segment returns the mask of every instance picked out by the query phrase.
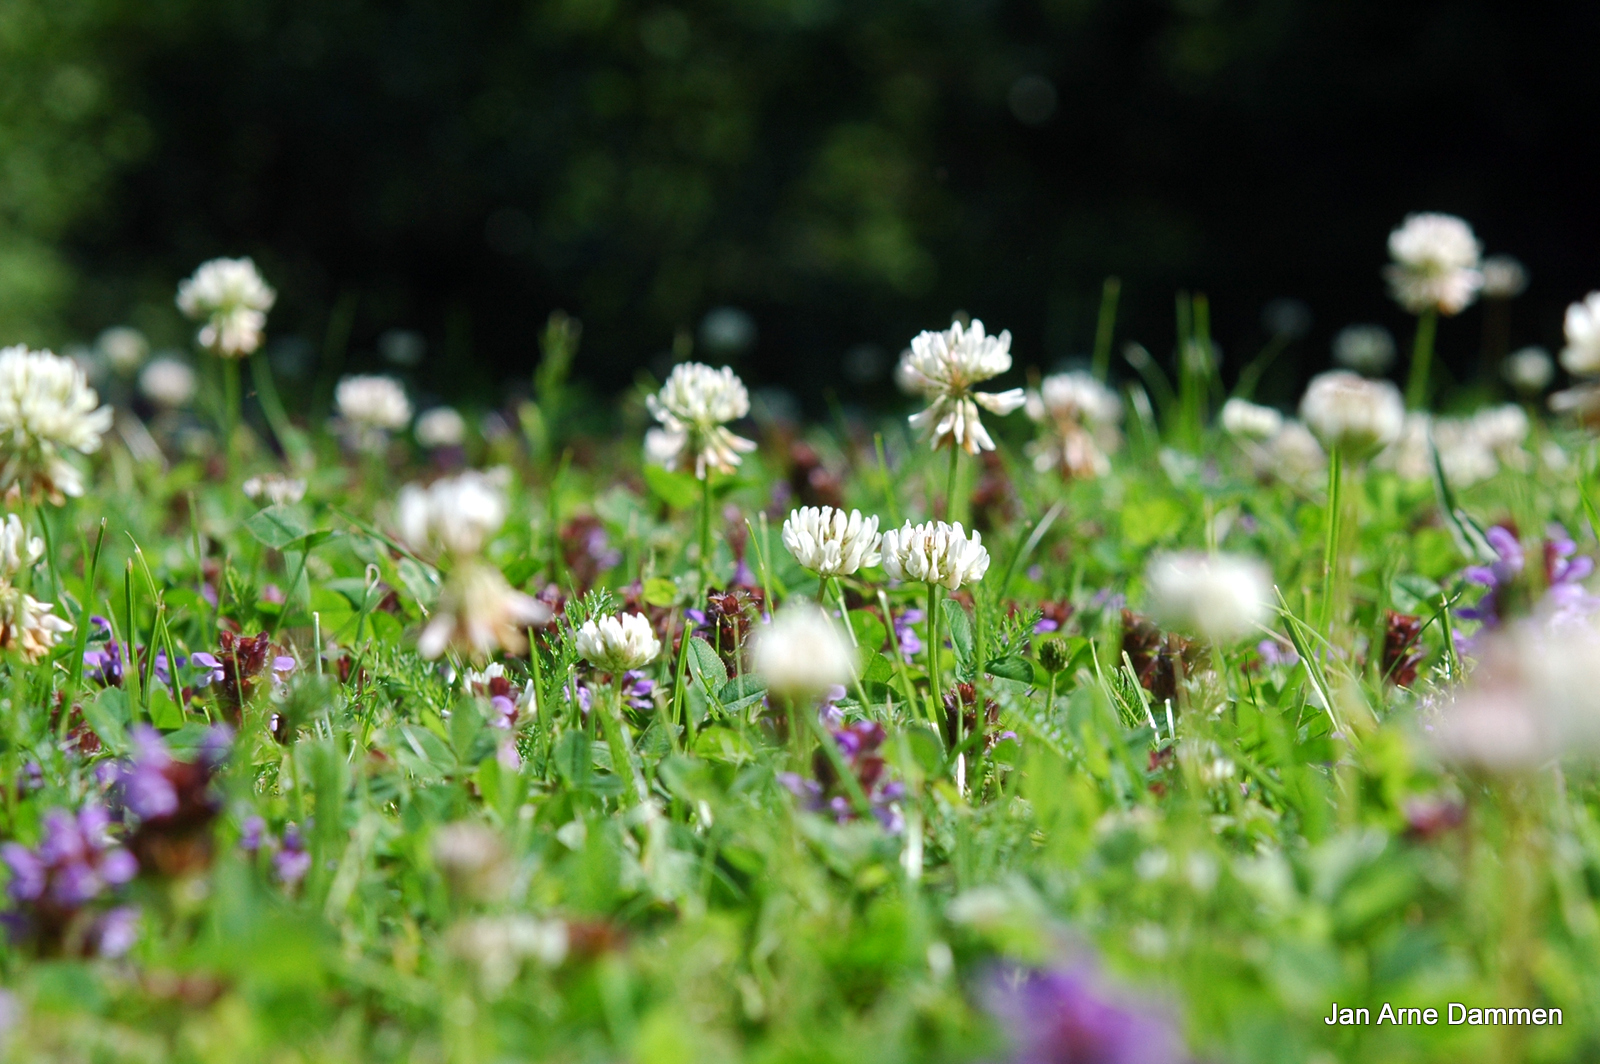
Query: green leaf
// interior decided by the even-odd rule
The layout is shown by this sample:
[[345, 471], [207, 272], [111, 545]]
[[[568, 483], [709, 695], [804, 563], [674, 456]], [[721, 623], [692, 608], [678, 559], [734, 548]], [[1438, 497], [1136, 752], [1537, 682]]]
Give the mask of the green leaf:
[[990, 660], [985, 667], [987, 672], [994, 676], [1031, 684], [1034, 680], [1033, 664], [1019, 656], [1008, 656]]
[[151, 689], [149, 709], [152, 725], [164, 731], [170, 731], [183, 727], [185, 720], [182, 709], [173, 699], [167, 687], [157, 684]]
[[575, 789], [588, 789], [593, 779], [593, 764], [590, 739], [584, 732], [574, 730], [566, 732], [557, 743], [551, 755], [558, 773]]
[[270, 548], [281, 551], [293, 543], [309, 535], [311, 531], [309, 518], [304, 510], [298, 506], [281, 504], [267, 507], [245, 520], [245, 526], [258, 541]]
[[657, 465], [645, 465], [644, 475], [649, 491], [673, 508], [681, 510], [692, 509], [699, 503], [702, 489], [699, 481], [690, 474], [671, 471]]
[[944, 621], [944, 627], [950, 638], [961, 671], [968, 674], [972, 672], [974, 657], [974, 635], [971, 619], [959, 602], [947, 598], [942, 601], [941, 605]]
[[865, 655], [865, 668], [861, 677], [863, 684], [886, 684], [894, 677], [894, 668], [890, 660], [881, 653], [874, 651]]
[[1135, 496], [1127, 500], [1122, 509], [1121, 516], [1122, 539], [1133, 548], [1142, 549], [1178, 534], [1182, 529], [1187, 513], [1181, 503], [1166, 495], [1151, 494], [1146, 496]]
[[726, 670], [721, 659], [711, 645], [701, 638], [697, 636], [691, 638], [688, 651], [688, 666], [696, 681], [708, 691], [717, 691], [727, 682], [728, 678]]
[[514, 587], [522, 587], [533, 576], [537, 573], [543, 564], [541, 560], [530, 554], [513, 560], [503, 567], [502, 572], [508, 582]]
[[670, 607], [677, 601], [678, 591], [676, 584], [671, 580], [663, 577], [653, 577], [644, 583], [643, 598], [647, 605], [659, 607]]
[[84, 718], [106, 746], [116, 753], [122, 752], [127, 746], [125, 730], [130, 718], [126, 694], [121, 688], [109, 687], [100, 692], [95, 698], [86, 700], [83, 704]]
[[766, 683], [761, 679], [753, 675], [744, 675], [730, 680], [722, 686], [717, 696], [726, 712], [734, 713], [753, 705], [761, 700], [766, 692]]
[[882, 621], [874, 614], [865, 610], [852, 610], [849, 614], [849, 622], [855, 634], [858, 645], [866, 652], [880, 650], [884, 645], [888, 633]]

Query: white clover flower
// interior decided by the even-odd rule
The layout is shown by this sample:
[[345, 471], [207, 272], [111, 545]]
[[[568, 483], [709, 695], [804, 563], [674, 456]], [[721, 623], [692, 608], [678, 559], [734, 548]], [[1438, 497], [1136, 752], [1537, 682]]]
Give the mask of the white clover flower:
[[1314, 435], [1299, 420], [1285, 419], [1280, 430], [1259, 445], [1245, 437], [1237, 437], [1255, 473], [1262, 478], [1282, 481], [1302, 490], [1313, 489], [1323, 481], [1328, 457]]
[[1398, 438], [1404, 425], [1405, 407], [1399, 392], [1389, 381], [1369, 380], [1349, 371], [1329, 371], [1319, 375], [1310, 382], [1300, 404], [1300, 417], [1327, 449], [1342, 448], [1353, 457], [1361, 458], [1390, 444]]
[[155, 406], [171, 409], [185, 408], [193, 399], [197, 390], [196, 374], [191, 366], [175, 358], [167, 357], [157, 357], [144, 366], [138, 377], [139, 392]]
[[527, 629], [548, 623], [552, 615], [550, 608], [543, 603], [511, 587], [498, 568], [469, 559], [453, 568], [442, 590], [435, 611], [419, 637], [418, 651], [426, 659], [436, 659], [451, 647], [473, 662], [485, 660], [498, 649], [510, 654], [521, 654], [528, 648]]
[[1380, 376], [1387, 372], [1396, 360], [1396, 346], [1392, 334], [1384, 326], [1373, 324], [1353, 324], [1343, 328], [1335, 335], [1332, 345], [1334, 361], [1341, 366], [1367, 376]]
[[661, 643], [647, 617], [636, 612], [617, 615], [604, 615], [586, 621], [576, 632], [575, 647], [577, 654], [602, 671], [618, 673], [640, 668], [656, 659], [661, 651]]
[[384, 432], [404, 429], [411, 420], [412, 408], [401, 384], [394, 378], [382, 375], [352, 375], [340, 379], [335, 391], [335, 404], [339, 415], [347, 424], [359, 430]]
[[995, 447], [980, 418], [979, 406], [998, 415], [1009, 414], [1025, 404], [1024, 390], [1017, 388], [998, 393], [972, 392], [972, 385], [999, 375], [1012, 368], [1009, 330], [995, 336], [985, 336], [983, 323], [975, 318], [967, 328], [956, 322], [943, 332], [925, 331], [912, 341], [911, 353], [897, 377], [903, 379], [903, 385], [931, 402], [928, 408], [910, 417], [910, 424], [929, 438], [934, 450], [949, 444], [973, 454]]
[[149, 353], [149, 343], [143, 333], [133, 327], [117, 326], [104, 330], [96, 340], [96, 348], [113, 370], [124, 377], [130, 376], [143, 364]]
[[1392, 296], [1409, 312], [1419, 314], [1432, 308], [1445, 315], [1454, 315], [1472, 303], [1483, 284], [1483, 274], [1478, 270], [1481, 248], [1470, 226], [1459, 217], [1438, 213], [1415, 213], [1407, 216], [1402, 226], [1391, 232], [1388, 243], [1394, 263], [1385, 268], [1384, 275], [1390, 286]]
[[929, 522], [914, 526], [908, 520], [901, 529], [885, 532], [882, 544], [882, 566], [891, 578], [944, 586], [949, 590], [980, 581], [989, 567], [990, 557], [981, 542], [981, 534], [975, 530], [968, 536], [960, 523]]
[[0, 525], [0, 583], [11, 581], [20, 573], [36, 564], [43, 556], [45, 547], [42, 538], [29, 536], [17, 514], [11, 512]]
[[1526, 346], [1508, 355], [1502, 366], [1502, 375], [1517, 391], [1529, 396], [1541, 394], [1554, 379], [1555, 364], [1546, 348], [1535, 346]]
[[438, 406], [418, 415], [413, 431], [417, 442], [423, 447], [432, 449], [461, 446], [466, 437], [466, 421], [458, 411], [448, 406]]
[[506, 491], [509, 481], [509, 471], [502, 467], [485, 473], [471, 470], [435, 481], [426, 487], [410, 483], [401, 489], [396, 504], [395, 525], [401, 539], [415, 550], [426, 552], [435, 545], [459, 557], [477, 554], [503, 525], [508, 513]]
[[72, 631], [72, 624], [53, 614], [53, 604], [41, 602], [5, 581], [0, 581], [0, 651], [16, 651], [30, 664], [37, 663], [54, 648], [62, 634]]
[[81, 369], [69, 359], [17, 345], [0, 351], [0, 489], [32, 496], [44, 496], [59, 505], [67, 495], [78, 496], [83, 493], [82, 476], [65, 456], [65, 452], [92, 453], [100, 448], [102, 435], [112, 426], [112, 409], [99, 404], [97, 393], [89, 387]]
[[1278, 410], [1251, 402], [1241, 398], [1236, 397], [1226, 400], [1220, 414], [1221, 425], [1228, 435], [1243, 439], [1266, 440], [1278, 434], [1284, 423], [1284, 418]]
[[267, 312], [275, 303], [276, 293], [262, 278], [251, 258], [236, 259], [218, 258], [202, 264], [190, 278], [179, 284], [177, 306], [191, 320], [204, 322], [196, 337], [201, 346], [222, 357], [241, 358], [257, 350], [262, 342]]
[[1069, 478], [1103, 476], [1110, 470], [1109, 455], [1120, 446], [1121, 436], [1117, 426], [1123, 415], [1121, 398], [1091, 375], [1083, 372], [1052, 374], [1043, 379], [1038, 390], [1025, 393], [1024, 406], [1029, 419], [1046, 428], [1046, 433], [1028, 446], [1035, 468], [1042, 473], [1056, 468]]
[[1521, 470], [1529, 460], [1522, 446], [1530, 427], [1526, 413], [1517, 404], [1504, 404], [1482, 409], [1470, 417], [1433, 417], [1423, 412], [1408, 412], [1402, 434], [1377, 460], [1378, 465], [1391, 469], [1404, 480], [1421, 481], [1433, 478], [1435, 452], [1448, 483], [1462, 488], [1494, 476], [1503, 466]]
[[1162, 624], [1197, 633], [1215, 643], [1232, 643], [1256, 631], [1271, 615], [1272, 578], [1265, 565], [1254, 559], [1225, 554], [1175, 553], [1158, 555], [1150, 564], [1145, 575], [1152, 613]]
[[711, 471], [730, 474], [742, 461], [741, 455], [757, 449], [754, 442], [731, 433], [724, 425], [747, 415], [750, 407], [747, 389], [729, 367], [715, 369], [699, 362], [676, 365], [658, 394], [646, 398], [649, 411], [663, 428], [646, 433], [646, 453], [650, 461], [673, 468], [692, 469], [698, 479], [705, 479]]
[[1580, 376], [1600, 375], [1600, 290], [1589, 294], [1583, 301], [1570, 304], [1565, 314], [1564, 325], [1566, 345], [1560, 353], [1561, 365], [1570, 373]]
[[813, 605], [796, 605], [780, 610], [769, 623], [757, 629], [753, 636], [750, 654], [752, 670], [766, 680], [769, 689], [786, 696], [819, 694], [832, 687], [850, 683], [857, 675], [856, 653], [840, 626], [821, 609]]
[[488, 826], [470, 821], [458, 821], [441, 826], [434, 832], [431, 846], [433, 859], [456, 893], [474, 901], [491, 902], [502, 900], [509, 889], [512, 875], [510, 856], [499, 834]]
[[269, 504], [280, 505], [297, 503], [303, 499], [307, 486], [305, 479], [291, 478], [278, 473], [268, 473], [252, 476], [243, 483], [242, 490], [248, 498], [259, 501], [264, 499]]
[[782, 542], [803, 568], [824, 577], [849, 575], [879, 563], [882, 537], [878, 532], [878, 517], [865, 517], [857, 510], [846, 511], [831, 507], [804, 507], [791, 512], [782, 527]]
[[1510, 255], [1496, 255], [1485, 258], [1480, 266], [1483, 278], [1482, 293], [1485, 298], [1511, 299], [1520, 295], [1526, 290], [1529, 280], [1526, 268], [1520, 261]]
[[540, 920], [524, 915], [477, 917], [454, 924], [445, 939], [450, 954], [475, 967], [482, 992], [491, 1000], [498, 998], [512, 983], [528, 960], [549, 967], [558, 966], [567, 956], [570, 937], [566, 923], [558, 919]]

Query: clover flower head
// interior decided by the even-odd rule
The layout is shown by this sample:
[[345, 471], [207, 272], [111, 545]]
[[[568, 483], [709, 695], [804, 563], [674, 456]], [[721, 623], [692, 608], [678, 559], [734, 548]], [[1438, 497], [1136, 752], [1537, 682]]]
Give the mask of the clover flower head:
[[848, 511], [825, 506], [796, 508], [785, 520], [782, 529], [782, 538], [786, 547], [803, 568], [824, 577], [848, 575], [879, 563], [882, 537], [878, 530], [878, 517], [865, 517], [857, 510]]
[[1327, 449], [1341, 448], [1353, 458], [1363, 458], [1394, 442], [1404, 429], [1405, 407], [1398, 390], [1389, 381], [1371, 380], [1349, 371], [1330, 371], [1318, 375], [1309, 384], [1300, 404], [1300, 417]]
[[42, 538], [28, 535], [17, 513], [8, 513], [0, 527], [0, 581], [11, 581], [20, 573], [36, 564], [43, 556], [45, 547]]
[[1220, 421], [1225, 432], [1229, 435], [1240, 439], [1266, 440], [1276, 436], [1283, 427], [1284, 419], [1279, 410], [1251, 402], [1243, 398], [1233, 397], [1225, 402], [1220, 413]]
[[297, 503], [303, 499], [307, 488], [306, 480], [299, 478], [291, 478], [279, 473], [268, 473], [251, 476], [241, 486], [246, 497], [273, 505], [281, 505]]
[[425, 552], [436, 546], [460, 557], [478, 554], [505, 522], [508, 510], [507, 491], [510, 471], [502, 467], [485, 472], [471, 470], [435, 481], [426, 487], [414, 484], [403, 486], [397, 500], [395, 522], [401, 538], [414, 549]]
[[1123, 415], [1122, 402], [1116, 394], [1088, 373], [1071, 372], [1050, 375], [1041, 381], [1038, 390], [1025, 393], [1024, 406], [1029, 418], [1044, 428], [1045, 432], [1028, 446], [1035, 468], [1041, 472], [1057, 469], [1069, 478], [1102, 476], [1110, 470], [1109, 455], [1120, 446], [1121, 437], [1118, 425]]
[[1234, 555], [1185, 552], [1158, 555], [1147, 568], [1146, 581], [1152, 613], [1163, 625], [1197, 633], [1216, 643], [1232, 643], [1254, 631], [1270, 617], [1272, 584], [1269, 571], [1259, 561]]
[[82, 476], [65, 455], [69, 452], [89, 454], [99, 450], [102, 436], [112, 427], [112, 409], [99, 404], [98, 394], [89, 386], [82, 369], [70, 359], [19, 345], [0, 350], [0, 490], [49, 499], [59, 505], [66, 496], [81, 496], [84, 489]]
[[139, 393], [156, 406], [167, 409], [179, 409], [187, 406], [193, 399], [197, 391], [197, 381], [194, 369], [186, 362], [170, 356], [156, 357], [145, 364], [138, 376]]
[[1531, 345], [1516, 350], [1506, 357], [1501, 368], [1503, 378], [1516, 390], [1526, 396], [1536, 396], [1549, 387], [1555, 376], [1555, 364], [1546, 348], [1535, 345]]
[[425, 448], [434, 449], [461, 446], [466, 437], [466, 421], [454, 407], [438, 406], [428, 410], [417, 417], [413, 431], [418, 444]]
[[588, 620], [576, 631], [575, 648], [578, 654], [598, 669], [619, 674], [638, 669], [655, 660], [661, 652], [661, 644], [647, 616], [637, 613], [626, 613], [618, 615], [602, 615]]
[[256, 351], [262, 343], [267, 311], [275, 304], [276, 293], [262, 278], [252, 259], [247, 257], [238, 259], [218, 258], [203, 263], [191, 277], [180, 283], [177, 296], [177, 307], [191, 320], [203, 323], [196, 337], [201, 346], [224, 358], [242, 358]]
[[960, 523], [931, 522], [915, 525], [908, 521], [900, 529], [885, 532], [882, 545], [882, 566], [891, 578], [944, 586], [949, 590], [980, 581], [989, 567], [990, 558], [981, 541], [981, 533], [974, 531], [969, 535]]
[[750, 413], [748, 390], [728, 366], [717, 369], [701, 363], [683, 363], [675, 366], [659, 392], [646, 398], [648, 410], [661, 426], [647, 434], [645, 443], [646, 455], [651, 462], [671, 468], [692, 469], [698, 479], [705, 479], [711, 471], [730, 474], [742, 461], [742, 454], [754, 451], [756, 444], [729, 431], [725, 425]]
[[73, 626], [64, 619], [53, 614], [53, 604], [41, 602], [4, 580], [0, 580], [0, 651], [15, 651], [30, 664], [36, 663], [50, 653], [62, 635], [73, 630]]
[[1023, 407], [1026, 398], [1020, 387], [997, 393], [972, 391], [972, 385], [1005, 373], [1012, 365], [1009, 330], [995, 336], [986, 335], [981, 320], [974, 319], [968, 327], [957, 321], [944, 331], [924, 331], [914, 339], [896, 375], [904, 387], [930, 401], [929, 406], [909, 419], [912, 426], [927, 437], [934, 449], [956, 445], [971, 454], [996, 447], [981, 421], [979, 407], [1001, 416]]
[[1458, 217], [1440, 213], [1416, 213], [1407, 216], [1403, 224], [1389, 235], [1388, 247], [1394, 262], [1383, 271], [1394, 297], [1409, 313], [1421, 313], [1432, 308], [1447, 316], [1458, 313], [1473, 302], [1485, 281], [1479, 266], [1481, 247], [1469, 225]]
[[1510, 299], [1519, 296], [1526, 290], [1529, 281], [1527, 269], [1519, 260], [1511, 256], [1502, 254], [1488, 257], [1482, 261], [1481, 270], [1483, 277], [1482, 294], [1487, 298]]
[[821, 694], [833, 686], [850, 682], [857, 674], [856, 653], [840, 626], [820, 608], [812, 605], [798, 605], [779, 610], [768, 624], [758, 628], [754, 634], [750, 654], [752, 669], [767, 681], [769, 689], [788, 696]]
[[432, 616], [419, 637], [418, 652], [426, 659], [435, 659], [452, 647], [472, 661], [483, 661], [499, 649], [511, 654], [522, 654], [528, 647], [527, 629], [546, 625], [553, 615], [548, 605], [510, 586], [498, 568], [468, 556], [450, 572]]
[[400, 382], [386, 375], [351, 375], [340, 379], [335, 391], [335, 403], [340, 419], [357, 434], [359, 445], [370, 448], [387, 438], [384, 434], [405, 428], [411, 420], [412, 407]]
[[1332, 346], [1334, 360], [1339, 366], [1366, 376], [1381, 376], [1389, 370], [1396, 358], [1396, 345], [1392, 334], [1384, 326], [1373, 324], [1353, 324], [1344, 327], [1335, 335]]
[[1600, 291], [1592, 292], [1581, 301], [1570, 304], [1565, 313], [1564, 330], [1566, 345], [1560, 353], [1561, 366], [1576, 376], [1591, 376], [1600, 374]]
[[138, 329], [126, 326], [116, 326], [104, 330], [96, 340], [95, 347], [115, 372], [125, 377], [130, 376], [143, 364], [149, 353], [149, 341]]

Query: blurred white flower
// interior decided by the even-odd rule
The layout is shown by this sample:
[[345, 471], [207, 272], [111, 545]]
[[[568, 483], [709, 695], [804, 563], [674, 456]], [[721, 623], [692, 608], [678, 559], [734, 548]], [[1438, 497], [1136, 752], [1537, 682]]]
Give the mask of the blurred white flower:
[[197, 389], [197, 380], [193, 368], [183, 361], [169, 357], [158, 357], [145, 365], [138, 377], [138, 385], [141, 395], [157, 406], [172, 409], [184, 408], [192, 401]]
[[1527, 270], [1520, 261], [1510, 255], [1496, 255], [1485, 258], [1480, 266], [1483, 277], [1482, 294], [1487, 298], [1511, 299], [1525, 292], [1528, 283]]
[[1281, 428], [1260, 447], [1247, 444], [1245, 449], [1258, 476], [1282, 481], [1304, 490], [1312, 489], [1322, 482], [1327, 463], [1327, 455], [1313, 434], [1298, 420], [1286, 419]]
[[486, 472], [471, 470], [437, 480], [427, 486], [408, 484], [401, 489], [396, 503], [395, 524], [401, 539], [414, 550], [425, 552], [436, 546], [462, 557], [476, 554], [503, 525], [508, 513], [506, 493], [510, 472], [502, 467]]
[[847, 684], [855, 678], [857, 666], [855, 652], [841, 627], [821, 609], [811, 605], [797, 605], [780, 610], [769, 624], [757, 629], [753, 636], [751, 651], [752, 670], [765, 679], [770, 690], [787, 696], [819, 694], [835, 686]]
[[1560, 355], [1561, 365], [1570, 373], [1580, 376], [1600, 375], [1600, 290], [1589, 294], [1583, 301], [1570, 304], [1565, 314], [1564, 325], [1566, 345]]
[[1478, 270], [1481, 248], [1470, 226], [1461, 218], [1441, 213], [1415, 213], [1408, 216], [1400, 227], [1391, 232], [1388, 245], [1394, 263], [1386, 267], [1384, 273], [1396, 301], [1408, 311], [1419, 314], [1431, 308], [1448, 316], [1458, 313], [1473, 302], [1483, 284], [1483, 274]]
[[17, 514], [9, 513], [0, 525], [0, 582], [9, 582], [24, 570], [30, 568], [42, 558], [45, 550], [42, 538], [29, 536]]
[[998, 393], [973, 392], [972, 385], [1005, 373], [1012, 365], [1009, 330], [995, 336], [985, 336], [983, 323], [975, 318], [967, 328], [955, 321], [946, 331], [924, 331], [912, 341], [910, 357], [903, 361], [903, 385], [931, 402], [928, 407], [910, 418], [911, 425], [929, 438], [934, 450], [949, 444], [973, 454], [995, 447], [981, 420], [979, 406], [998, 415], [1009, 414], [1025, 404], [1023, 389], [1017, 388]]
[[1121, 438], [1118, 425], [1123, 415], [1121, 398], [1088, 373], [1071, 372], [1051, 375], [1041, 380], [1039, 390], [1026, 393], [1023, 405], [1029, 418], [1046, 429], [1045, 434], [1027, 446], [1035, 467], [1041, 472], [1059, 469], [1067, 478], [1104, 476], [1110, 470], [1109, 455], [1120, 446]]
[[1232, 643], [1256, 631], [1271, 615], [1272, 580], [1266, 566], [1254, 559], [1224, 554], [1177, 553], [1158, 555], [1147, 568], [1146, 581], [1152, 615], [1166, 626], [1198, 633], [1214, 643]]
[[439, 406], [428, 410], [418, 416], [413, 429], [417, 443], [426, 448], [460, 447], [466, 438], [466, 421], [458, 411], [448, 406]]
[[121, 376], [130, 376], [143, 364], [149, 353], [149, 343], [143, 333], [133, 327], [117, 326], [103, 330], [96, 341], [96, 348], [113, 370]]
[[268, 473], [252, 476], [243, 483], [242, 490], [248, 498], [258, 501], [264, 499], [273, 506], [296, 503], [303, 499], [307, 485], [305, 479], [291, 478], [279, 473]]
[[412, 408], [401, 384], [392, 377], [381, 375], [352, 375], [340, 379], [335, 391], [335, 403], [338, 414], [346, 424], [360, 431], [388, 432], [404, 429], [411, 420]]
[[1542, 393], [1554, 379], [1555, 365], [1548, 351], [1540, 346], [1526, 346], [1508, 355], [1502, 366], [1502, 375], [1518, 392], [1530, 396]]
[[989, 567], [990, 557], [981, 542], [981, 533], [974, 531], [968, 535], [960, 523], [929, 522], [913, 526], [908, 520], [901, 529], [885, 532], [882, 543], [882, 566], [891, 578], [940, 585], [952, 590], [981, 580]]
[[261, 346], [267, 313], [275, 303], [276, 293], [262, 278], [251, 258], [217, 258], [202, 264], [190, 278], [179, 284], [177, 306], [191, 320], [203, 322], [197, 338], [201, 346], [222, 357], [239, 358], [252, 353]]
[[433, 833], [432, 854], [436, 864], [456, 893], [472, 901], [491, 902], [502, 900], [509, 889], [512, 871], [508, 851], [499, 834], [486, 825], [467, 821], [459, 821], [441, 826]]
[[52, 614], [53, 604], [41, 602], [5, 581], [0, 581], [0, 651], [14, 651], [30, 664], [37, 663], [53, 649], [61, 635], [73, 630], [73, 626], [65, 620]]
[[1373, 324], [1353, 324], [1343, 328], [1335, 335], [1332, 345], [1334, 360], [1338, 365], [1367, 376], [1380, 376], [1387, 372], [1396, 360], [1396, 346], [1392, 334], [1384, 326]]
[[833, 577], [853, 574], [863, 567], [879, 564], [882, 537], [878, 532], [878, 517], [863, 517], [859, 510], [846, 511], [829, 507], [804, 507], [793, 511], [783, 523], [782, 538], [785, 546], [803, 568], [824, 577]]
[[513, 655], [523, 653], [528, 647], [527, 629], [547, 624], [552, 616], [550, 608], [543, 603], [511, 587], [498, 568], [469, 558], [452, 569], [441, 593], [435, 611], [419, 637], [418, 651], [425, 659], [435, 659], [452, 647], [472, 661], [486, 660], [497, 648]]
[[454, 925], [445, 937], [450, 954], [475, 967], [482, 991], [491, 999], [496, 998], [510, 986], [526, 961], [534, 961], [546, 967], [555, 967], [565, 959], [569, 948], [569, 931], [562, 920], [540, 920], [524, 915], [476, 917]]
[[59, 505], [65, 497], [83, 494], [82, 474], [65, 458], [65, 452], [92, 453], [100, 448], [102, 435], [112, 426], [112, 408], [100, 405], [96, 392], [88, 386], [82, 370], [70, 360], [19, 345], [0, 350], [0, 485], [0, 489], [33, 497], [44, 496]]
[[617, 615], [604, 615], [586, 621], [576, 632], [575, 648], [578, 655], [599, 669], [618, 674], [644, 666], [657, 658], [661, 650], [661, 644], [648, 618], [637, 612]]
[[737, 436], [725, 427], [726, 423], [746, 416], [750, 408], [748, 393], [742, 381], [727, 367], [716, 369], [698, 362], [676, 365], [658, 394], [646, 398], [649, 411], [662, 427], [646, 434], [646, 455], [652, 462], [673, 468], [692, 469], [698, 479], [705, 479], [711, 471], [730, 474], [742, 461], [742, 454], [757, 449], [753, 441]]
[[1530, 428], [1526, 412], [1514, 403], [1484, 408], [1469, 417], [1435, 417], [1419, 412], [1408, 413], [1401, 436], [1378, 458], [1376, 464], [1394, 470], [1402, 479], [1420, 481], [1434, 477], [1434, 450], [1448, 483], [1461, 488], [1492, 477], [1503, 467], [1524, 470], [1529, 459], [1522, 447]]
[[1404, 425], [1405, 407], [1399, 392], [1390, 382], [1364, 378], [1348, 371], [1328, 371], [1312, 379], [1300, 403], [1300, 417], [1327, 449], [1341, 448], [1352, 458], [1361, 458], [1394, 442], [1399, 436]]
[[1278, 410], [1235, 397], [1227, 400], [1221, 411], [1220, 418], [1223, 429], [1231, 436], [1247, 439], [1266, 440], [1276, 435], [1283, 428], [1284, 418]]

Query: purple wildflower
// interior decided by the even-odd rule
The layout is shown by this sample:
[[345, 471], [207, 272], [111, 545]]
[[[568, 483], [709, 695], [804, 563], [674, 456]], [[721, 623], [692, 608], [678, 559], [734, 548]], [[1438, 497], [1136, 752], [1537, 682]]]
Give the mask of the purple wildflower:
[[925, 616], [924, 611], [913, 607], [903, 610], [899, 616], [894, 618], [895, 637], [903, 659], [909, 662], [922, 651], [923, 645], [913, 626], [923, 621]]
[[1476, 565], [1467, 567], [1462, 574], [1469, 582], [1488, 588], [1475, 605], [1457, 611], [1461, 618], [1481, 622], [1486, 630], [1499, 627], [1508, 604], [1506, 600], [1510, 589], [1525, 568], [1525, 556], [1520, 542], [1510, 530], [1502, 526], [1493, 526], [1484, 535], [1497, 558], [1489, 565]]
[[88, 944], [93, 953], [101, 957], [116, 958], [125, 955], [138, 940], [138, 921], [140, 913], [136, 907], [125, 905], [113, 908], [101, 915], [91, 926], [87, 935]]
[[256, 814], [245, 819], [241, 827], [238, 845], [243, 852], [253, 855], [259, 852], [263, 843], [266, 826], [265, 820]]
[[1263, 661], [1270, 666], [1293, 666], [1299, 662], [1298, 654], [1292, 645], [1287, 645], [1274, 636], [1261, 640], [1257, 645], [1257, 652]]
[[[96, 614], [89, 619], [101, 631], [104, 641], [102, 645], [85, 649], [83, 657], [85, 678], [102, 686], [123, 686], [126, 669], [123, 649], [118, 641], [110, 637], [111, 627], [109, 620]], [[169, 685], [171, 674], [165, 650], [157, 650], [154, 663], [154, 681], [163, 686]], [[148, 649], [140, 645], [135, 652], [141, 669], [148, 660]], [[177, 662], [181, 666], [184, 660], [180, 657]]]
[[1190, 1059], [1172, 1022], [1166, 1017], [1108, 987], [1093, 963], [1084, 961], [1047, 969], [1001, 969], [989, 978], [982, 995], [987, 1010], [1000, 1022], [1011, 1048], [1009, 1064], [1180, 1064]]
[[635, 709], [652, 709], [655, 703], [653, 697], [655, 683], [640, 670], [630, 670], [623, 675], [621, 693], [625, 704]]
[[[888, 779], [887, 766], [878, 751], [887, 736], [880, 724], [864, 721], [829, 730], [845, 763], [869, 801], [874, 816], [888, 833], [898, 834], [905, 826], [897, 803], [904, 793], [901, 782]], [[779, 780], [810, 812], [829, 812], [840, 824], [853, 819], [857, 813], [849, 792], [835, 772], [833, 760], [819, 750], [812, 765], [816, 779], [808, 779], [793, 773], [779, 773]]]
[[12, 874], [6, 890], [15, 905], [1, 916], [18, 938], [35, 940], [42, 952], [57, 953], [81, 910], [108, 892], [132, 879], [139, 869], [134, 857], [109, 837], [111, 822], [103, 806], [89, 802], [76, 815], [58, 808], [45, 813], [43, 838], [35, 849], [12, 842], [0, 847], [0, 856]]
[[192, 762], [174, 758], [161, 735], [146, 724], [132, 728], [133, 757], [120, 767], [115, 787], [125, 808], [139, 820], [128, 844], [147, 871], [176, 876], [206, 867], [211, 859], [210, 825], [221, 809], [221, 803], [212, 792], [212, 779], [225, 760], [233, 732], [224, 726], [213, 727], [202, 741], [198, 757]]
[[281, 882], [291, 887], [299, 883], [309, 871], [312, 861], [299, 829], [293, 822], [285, 826], [281, 848], [273, 859], [275, 873]]

